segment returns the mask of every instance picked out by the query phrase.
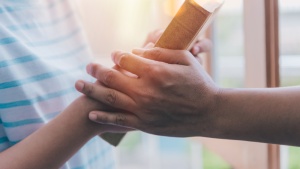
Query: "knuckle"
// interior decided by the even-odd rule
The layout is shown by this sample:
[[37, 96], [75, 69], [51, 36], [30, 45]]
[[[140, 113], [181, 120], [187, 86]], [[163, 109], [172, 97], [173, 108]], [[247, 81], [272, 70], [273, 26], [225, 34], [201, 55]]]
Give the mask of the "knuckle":
[[151, 57], [150, 52], [151, 54], [150, 50], [146, 50], [143, 54], [144, 59], [145, 58], [149, 58], [150, 59], [151, 58], [150, 55]]
[[101, 116], [103, 117], [99, 117], [100, 121], [104, 122], [102, 123], [107, 123], [108, 121], [108, 117], [106, 116]]
[[162, 54], [162, 53], [161, 49], [156, 48], [152, 51], [153, 53], [151, 54], [157, 58], [160, 58]]
[[91, 70], [91, 75], [95, 77], [98, 77], [98, 73], [100, 68], [100, 66], [96, 64], [93, 64], [93, 66]]
[[114, 78], [114, 71], [113, 70], [109, 70], [105, 73], [103, 81], [106, 85], [110, 85], [112, 82]]
[[92, 76], [96, 78], [97, 79], [101, 79], [102, 71], [102, 66], [100, 65], [94, 65], [93, 69], [91, 71]]
[[106, 98], [106, 102], [111, 105], [114, 105], [116, 103], [117, 99], [117, 95], [115, 91], [111, 90], [110, 90], [107, 95]]
[[163, 68], [161, 66], [152, 64], [153, 65], [148, 65], [146, 69], [147, 69], [146, 71], [149, 75], [151, 77], [155, 79], [153, 80], [157, 80], [160, 78], [156, 78], [161, 75], [162, 75], [163, 71]]
[[151, 107], [156, 104], [155, 102], [158, 98], [157, 99], [158, 94], [155, 91], [151, 90], [144, 90], [146, 91], [141, 91], [140, 98], [138, 104], [142, 105], [140, 107], [139, 105], [139, 110], [145, 114], [151, 114]]
[[83, 90], [85, 91], [85, 94], [90, 95], [92, 95], [94, 92], [94, 85], [92, 84], [87, 84], [89, 85], [85, 85]]
[[162, 53], [162, 51], [160, 49], [156, 48], [153, 49], [145, 51], [144, 56], [145, 58], [154, 59], [152, 60], [157, 60], [161, 57]]
[[115, 124], [122, 126], [125, 125], [126, 120], [126, 116], [125, 116], [121, 114], [117, 114], [115, 118]]
[[129, 54], [125, 53], [127, 54], [124, 54], [120, 57], [119, 62], [119, 66], [123, 67], [123, 66], [127, 64], [129, 57], [130, 57]]
[[108, 117], [107, 116], [103, 116], [97, 115], [97, 121], [104, 123], [108, 123]]

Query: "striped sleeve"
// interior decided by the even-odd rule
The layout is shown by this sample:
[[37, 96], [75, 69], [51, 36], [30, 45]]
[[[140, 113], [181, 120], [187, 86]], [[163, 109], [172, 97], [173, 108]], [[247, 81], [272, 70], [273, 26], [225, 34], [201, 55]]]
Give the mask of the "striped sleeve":
[[[0, 152], [4, 151], [6, 149], [10, 146], [9, 141], [5, 132], [3, 125], [2, 119], [0, 117]], [[0, 113], [1, 115], [1, 111]]]
[[[29, 136], [34, 132], [41, 128], [63, 111], [73, 100], [80, 96], [80, 93], [75, 90], [74, 86], [75, 82], [79, 79], [90, 81], [93, 80], [86, 74], [85, 67], [91, 60], [92, 53], [83, 34], [84, 33], [71, 3], [73, 0], [46, 0], [40, 1], [8, 0], [4, 3], [0, 3], [0, 152], [4, 151]], [[86, 144], [63, 165], [60, 169], [110, 169], [115, 168], [112, 147], [97, 136]]]

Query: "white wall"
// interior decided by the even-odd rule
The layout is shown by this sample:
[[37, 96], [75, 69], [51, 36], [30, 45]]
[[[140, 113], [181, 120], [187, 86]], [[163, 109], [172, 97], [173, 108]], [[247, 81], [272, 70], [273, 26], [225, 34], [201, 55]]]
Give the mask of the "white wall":
[[98, 56], [104, 57], [110, 54], [114, 49], [120, 49], [130, 51], [132, 48], [141, 46], [148, 33], [153, 30], [160, 28], [165, 28], [171, 18], [166, 14], [167, 12], [166, 6], [170, 3], [175, 0], [100, 0], [78, 0], [79, 5], [85, 27], [94, 52]]

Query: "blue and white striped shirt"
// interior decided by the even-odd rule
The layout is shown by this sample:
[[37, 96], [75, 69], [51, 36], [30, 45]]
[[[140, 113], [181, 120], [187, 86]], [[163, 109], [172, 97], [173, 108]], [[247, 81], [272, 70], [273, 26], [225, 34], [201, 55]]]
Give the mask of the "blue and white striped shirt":
[[[5, 150], [17, 143], [47, 123], [68, 106], [73, 100], [79, 96], [73, 87], [76, 80], [88, 78], [84, 70], [85, 65], [90, 61], [90, 53], [85, 39], [82, 35], [82, 31], [74, 13], [72, 4], [67, 0], [0, 0], [0, 152]], [[107, 143], [96, 137], [89, 142], [61, 168], [68, 169], [107, 169], [114, 168], [113, 156], [111, 148]]]

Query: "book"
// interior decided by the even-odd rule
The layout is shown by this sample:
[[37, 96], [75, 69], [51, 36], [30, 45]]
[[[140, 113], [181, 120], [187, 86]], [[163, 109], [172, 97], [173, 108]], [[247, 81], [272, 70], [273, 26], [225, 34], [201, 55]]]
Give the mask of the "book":
[[104, 140], [110, 144], [116, 147], [118, 146], [126, 134], [124, 133], [105, 133], [101, 135], [98, 135]]
[[168, 49], [179, 50], [189, 50], [192, 46], [194, 41], [196, 40], [199, 33], [207, 28], [212, 20], [214, 15], [219, 9], [223, 5], [223, 0], [186, 0], [181, 7], [158, 41], [156, 42], [155, 47], [159, 47]]

